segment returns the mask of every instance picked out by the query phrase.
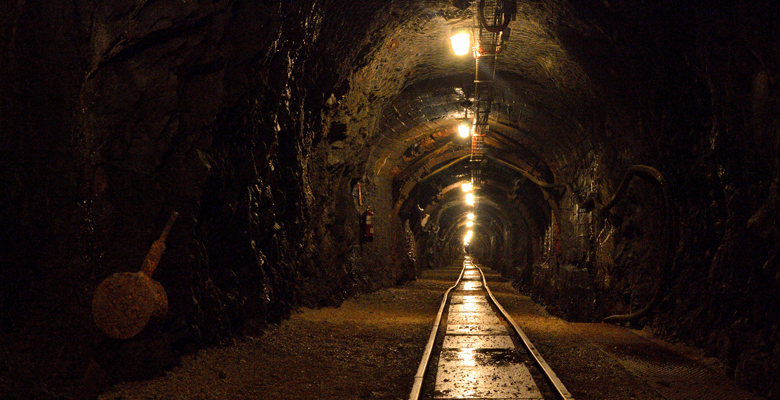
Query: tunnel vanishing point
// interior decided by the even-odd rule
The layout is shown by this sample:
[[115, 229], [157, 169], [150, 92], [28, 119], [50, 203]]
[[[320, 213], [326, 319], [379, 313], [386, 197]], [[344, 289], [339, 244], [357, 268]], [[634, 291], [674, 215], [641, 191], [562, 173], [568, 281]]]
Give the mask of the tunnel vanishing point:
[[[167, 293], [168, 313], [144, 327], [159, 345], [193, 351], [285, 319], [295, 307], [335, 305], [352, 296], [414, 279], [423, 269], [440, 267], [463, 255], [466, 230], [474, 232], [467, 250], [556, 315], [571, 321], [608, 321], [650, 327], [661, 337], [695, 346], [722, 361], [740, 384], [765, 397], [780, 397], [780, 6], [777, 1], [650, 1], [519, 0], [495, 67], [480, 158], [474, 160], [473, 138], [460, 138], [457, 125], [472, 118], [481, 104], [473, 54], [453, 56], [449, 38], [453, 29], [472, 26], [480, 1], [451, 0], [73, 1], [18, 0], [0, 7], [0, 334], [32, 336], [41, 345], [64, 349], [51, 356], [80, 375], [90, 354], [106, 339], [91, 317], [93, 294], [102, 281], [116, 272], [136, 272], [173, 212], [179, 213], [153, 278]], [[465, 204], [462, 184], [472, 182], [473, 206]], [[155, 368], [138, 359], [145, 372]]]

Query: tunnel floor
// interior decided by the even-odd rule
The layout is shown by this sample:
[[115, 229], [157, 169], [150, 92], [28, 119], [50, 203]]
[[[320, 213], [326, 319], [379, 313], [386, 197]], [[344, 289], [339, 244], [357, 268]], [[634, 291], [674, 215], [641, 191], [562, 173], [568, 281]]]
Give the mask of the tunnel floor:
[[[424, 271], [421, 278], [398, 287], [379, 291], [348, 300], [340, 308], [303, 309], [281, 325], [221, 348], [207, 349], [185, 359], [181, 366], [158, 379], [124, 384], [112, 388], [99, 397], [104, 400], [135, 399], [225, 399], [406, 399], [443, 293], [457, 278], [461, 266], [459, 262], [445, 269]], [[718, 364], [694, 350], [654, 339], [648, 333], [605, 324], [569, 323], [548, 315], [543, 308], [518, 292], [495, 272], [483, 266], [488, 283], [497, 299], [526, 333], [576, 399], [755, 399], [749, 393], [737, 387], [722, 371]]]

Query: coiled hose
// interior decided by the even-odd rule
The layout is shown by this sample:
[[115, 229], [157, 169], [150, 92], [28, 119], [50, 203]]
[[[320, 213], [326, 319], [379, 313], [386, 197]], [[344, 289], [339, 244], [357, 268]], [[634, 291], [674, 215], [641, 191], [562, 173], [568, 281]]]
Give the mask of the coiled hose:
[[599, 209], [599, 214], [605, 217], [611, 208], [615, 206], [625, 193], [633, 177], [640, 177], [648, 181], [658, 183], [662, 189], [665, 216], [664, 221], [663, 236], [667, 241], [666, 245], [667, 249], [664, 262], [661, 268], [661, 277], [651, 300], [645, 307], [633, 313], [621, 315], [612, 315], [602, 319], [603, 323], [621, 323], [634, 321], [648, 314], [659, 304], [665, 292], [673, 265], [674, 261], [673, 247], [676, 242], [674, 237], [676, 230], [674, 226], [675, 221], [672, 215], [671, 200], [667, 182], [661, 173], [652, 167], [641, 165], [634, 165], [628, 169], [616, 193], [608, 203]]
[[495, 26], [490, 25], [484, 16], [485, 0], [480, 0], [478, 4], [478, 17], [482, 27], [488, 31], [494, 33], [498, 33], [504, 30], [509, 24], [511, 18], [511, 14], [508, 9], [503, 11], [503, 20], [501, 25]]

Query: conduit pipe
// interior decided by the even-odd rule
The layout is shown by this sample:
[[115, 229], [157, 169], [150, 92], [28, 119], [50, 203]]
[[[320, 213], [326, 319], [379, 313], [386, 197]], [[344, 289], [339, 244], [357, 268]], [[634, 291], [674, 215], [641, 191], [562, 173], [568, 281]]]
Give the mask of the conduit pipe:
[[676, 244], [675, 236], [674, 219], [672, 215], [671, 200], [666, 180], [660, 172], [652, 167], [641, 165], [634, 165], [628, 169], [616, 193], [608, 203], [599, 209], [599, 215], [606, 216], [610, 209], [615, 206], [624, 195], [633, 177], [638, 176], [648, 181], [658, 183], [661, 187], [663, 197], [665, 218], [664, 222], [663, 235], [666, 240], [666, 254], [664, 262], [661, 268], [661, 277], [651, 300], [646, 306], [639, 310], [629, 314], [608, 316], [601, 321], [605, 323], [619, 323], [635, 321], [651, 312], [660, 302], [666, 289], [674, 261], [674, 254], [672, 247]]
[[565, 188], [566, 186], [562, 184], [550, 183], [545, 182], [537, 178], [530, 173], [526, 170], [511, 163], [506, 161], [499, 158], [490, 157], [491, 160], [494, 160], [503, 165], [519, 173], [536, 185], [544, 189], [556, 189]]
[[453, 165], [457, 163], [470, 157], [470, 155], [465, 155], [467, 156], [462, 156], [457, 158], [438, 168], [428, 174], [424, 176], [419, 179], [419, 182], [423, 182], [429, 179], [439, 173], [447, 169]]

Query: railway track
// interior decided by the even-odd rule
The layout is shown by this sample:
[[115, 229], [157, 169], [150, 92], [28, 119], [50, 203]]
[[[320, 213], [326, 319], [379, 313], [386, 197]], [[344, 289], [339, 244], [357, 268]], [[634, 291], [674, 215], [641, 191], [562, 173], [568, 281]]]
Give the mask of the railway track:
[[574, 399], [524, 333], [492, 295], [482, 270], [467, 255], [456, 283], [445, 292], [409, 396], [409, 400], [428, 399], [444, 400], [449, 399]]

